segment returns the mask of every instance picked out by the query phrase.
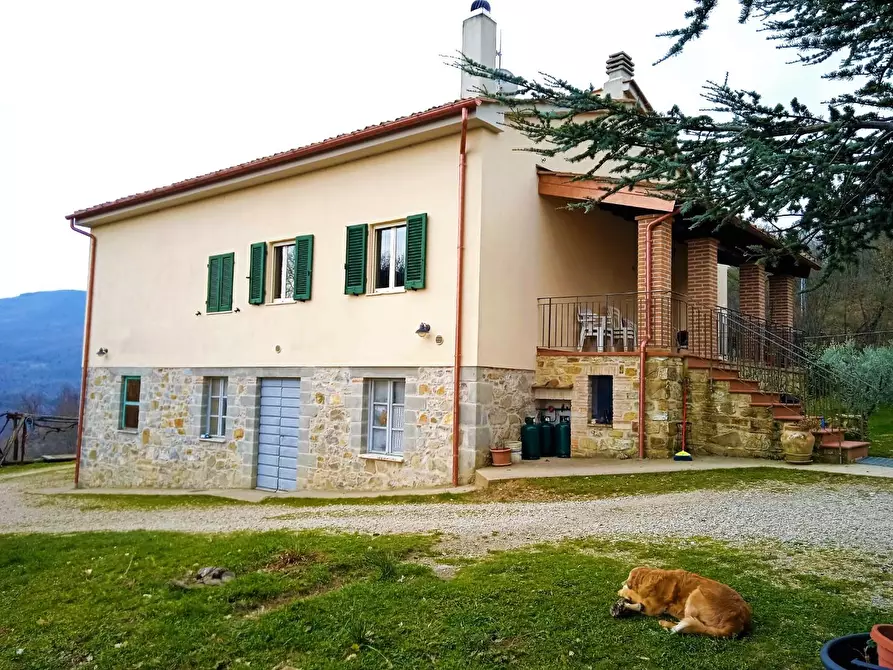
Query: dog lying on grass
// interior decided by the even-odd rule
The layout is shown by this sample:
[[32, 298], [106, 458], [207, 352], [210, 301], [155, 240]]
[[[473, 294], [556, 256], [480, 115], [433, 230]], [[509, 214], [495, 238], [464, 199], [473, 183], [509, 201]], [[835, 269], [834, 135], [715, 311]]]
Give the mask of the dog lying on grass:
[[684, 570], [667, 570], [638, 567], [631, 571], [618, 594], [623, 599], [612, 608], [612, 616], [623, 616], [629, 613], [637, 613], [653, 616], [669, 615], [679, 622], [661, 620], [659, 624], [674, 633], [700, 634], [717, 637], [733, 637], [749, 630], [751, 623], [751, 607], [735, 590], [721, 583]]

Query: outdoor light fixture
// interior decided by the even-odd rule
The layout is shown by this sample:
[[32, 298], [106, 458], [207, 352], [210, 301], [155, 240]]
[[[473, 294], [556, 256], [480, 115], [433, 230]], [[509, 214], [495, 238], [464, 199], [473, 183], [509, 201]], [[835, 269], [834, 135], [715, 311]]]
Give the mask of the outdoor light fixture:
[[104, 356], [108, 353], [108, 349], [106, 348], [101, 348], [97, 351], [97, 355], [100, 356]]
[[422, 322], [418, 328], [415, 332], [419, 337], [424, 338], [428, 336], [431, 330], [431, 326], [429, 324]]

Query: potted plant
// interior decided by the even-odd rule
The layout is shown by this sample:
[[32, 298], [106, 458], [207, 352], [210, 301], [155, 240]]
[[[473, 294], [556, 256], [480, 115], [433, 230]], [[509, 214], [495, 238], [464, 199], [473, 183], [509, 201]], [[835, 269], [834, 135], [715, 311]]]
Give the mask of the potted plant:
[[814, 423], [807, 419], [799, 422], [786, 422], [783, 427], [780, 439], [785, 461], [794, 464], [810, 464], [813, 460], [813, 450], [815, 442], [815, 436], [812, 432]]
[[493, 466], [497, 466], [498, 467], [511, 465], [511, 457], [512, 449], [509, 447], [491, 447], [490, 452]]

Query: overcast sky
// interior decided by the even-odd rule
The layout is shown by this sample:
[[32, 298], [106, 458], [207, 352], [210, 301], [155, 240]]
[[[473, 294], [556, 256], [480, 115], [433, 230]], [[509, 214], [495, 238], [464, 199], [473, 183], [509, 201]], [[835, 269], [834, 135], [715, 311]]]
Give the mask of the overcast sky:
[[[444, 103], [459, 97], [459, 75], [441, 57], [461, 49], [461, 21], [468, 15], [471, 0], [382, 1], [378, 0], [210, 2], [190, 0], [140, 2], [53, 1], [0, 2], [0, 298], [33, 291], [86, 287], [87, 240], [70, 231], [64, 216], [72, 211]], [[699, 92], [705, 79], [721, 80], [728, 71], [733, 87], [761, 90], [766, 101], [789, 101], [794, 94], [813, 106], [830, 95], [831, 85], [819, 79], [820, 71], [785, 64], [793, 54], [775, 49], [752, 25], [737, 25], [738, 2], [723, 0], [707, 34], [671, 62], [651, 66], [670, 44], [654, 34], [679, 25], [692, 0], [563, 0], [491, 0], [493, 15], [503, 33], [503, 66], [520, 75], [546, 71], [581, 85], [603, 84], [606, 55], [622, 49], [636, 62], [636, 79], [655, 109], [665, 109], [675, 103], [690, 111], [700, 107]]]

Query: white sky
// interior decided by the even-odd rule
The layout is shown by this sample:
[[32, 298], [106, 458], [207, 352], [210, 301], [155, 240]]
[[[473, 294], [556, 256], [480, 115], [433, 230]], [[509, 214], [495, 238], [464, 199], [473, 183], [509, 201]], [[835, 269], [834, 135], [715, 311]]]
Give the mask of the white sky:
[[[455, 99], [459, 92], [459, 72], [443, 64], [443, 56], [461, 48], [461, 26], [472, 0], [405, 1], [353, 0], [229, 1], [155, 0], [151, 2], [51, 1], [0, 3], [0, 298], [31, 291], [86, 287], [87, 240], [70, 231], [64, 216], [74, 210], [363, 127]], [[738, 26], [736, 0], [723, 0], [708, 32], [678, 57], [656, 67], [650, 66], [670, 45], [654, 34], [679, 25], [694, 0], [563, 0], [491, 0], [493, 15], [503, 33], [503, 66], [527, 76], [543, 70], [582, 85], [603, 84], [606, 55], [625, 49], [636, 63], [636, 79], [655, 109], [665, 109], [675, 103], [690, 112], [700, 107], [699, 88], [706, 79], [721, 80], [728, 71], [733, 87], [760, 90], [766, 102], [787, 101], [794, 95], [815, 107], [833, 91], [817, 69], [785, 64], [794, 54], [777, 50], [752, 25]]]

